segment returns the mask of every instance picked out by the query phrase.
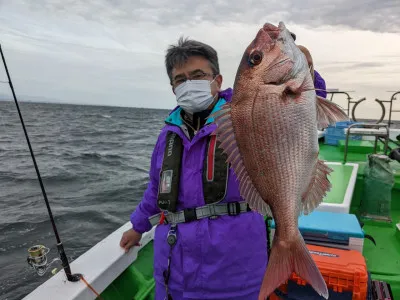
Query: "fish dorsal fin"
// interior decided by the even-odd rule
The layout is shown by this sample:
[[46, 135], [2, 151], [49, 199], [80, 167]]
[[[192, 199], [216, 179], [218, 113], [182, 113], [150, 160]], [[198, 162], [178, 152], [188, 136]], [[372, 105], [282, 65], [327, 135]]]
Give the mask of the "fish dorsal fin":
[[331, 101], [325, 99], [319, 96], [315, 96], [317, 97], [316, 101], [317, 111], [317, 118], [318, 128], [325, 128], [329, 125], [336, 122], [341, 121], [346, 121], [350, 119], [348, 117], [341, 107]]
[[216, 130], [212, 133], [217, 135], [217, 139], [221, 142], [219, 148], [223, 149], [223, 153], [227, 153], [227, 160], [234, 172], [239, 182], [239, 191], [244, 200], [249, 204], [250, 208], [264, 215], [272, 216], [271, 210], [268, 204], [265, 203], [254, 186], [245, 167], [238, 147], [236, 142], [234, 130], [233, 129], [230, 111], [230, 103], [227, 103], [222, 106], [220, 110], [209, 116], [214, 118], [214, 122], [217, 126]]
[[306, 215], [312, 212], [315, 208], [319, 206], [326, 194], [331, 188], [331, 184], [327, 176], [333, 171], [333, 170], [326, 165], [322, 160], [317, 159], [316, 163], [313, 169], [313, 171], [309, 185], [307, 189], [302, 196], [302, 206], [300, 212], [302, 212]]

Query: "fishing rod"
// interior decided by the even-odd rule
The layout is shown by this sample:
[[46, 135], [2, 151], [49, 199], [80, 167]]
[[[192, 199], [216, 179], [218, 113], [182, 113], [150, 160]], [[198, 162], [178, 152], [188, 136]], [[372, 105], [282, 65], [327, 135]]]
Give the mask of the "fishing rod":
[[[53, 229], [56, 239], [57, 243], [57, 247], [61, 263], [65, 271], [68, 281], [75, 282], [80, 280], [82, 275], [80, 274], [72, 274], [70, 266], [63, 245], [59, 236], [58, 232], [52, 212], [49, 203], [42, 179], [39, 170], [31, 145], [17, 99], [11, 79], [5, 59], [2, 48], [0, 43], [0, 51], [3, 63], [7, 76], [9, 85], [13, 94], [13, 98], [17, 108], [19, 116], [24, 132], [28, 145], [33, 162], [42, 192]], [[48, 267], [50, 265], [57, 260], [59, 260], [58, 258], [54, 260], [49, 264], [47, 264], [47, 259], [46, 255], [49, 251], [49, 249], [41, 245], [37, 245], [28, 249], [29, 254], [28, 261], [29, 264], [37, 269], [39, 275], [43, 275]]]

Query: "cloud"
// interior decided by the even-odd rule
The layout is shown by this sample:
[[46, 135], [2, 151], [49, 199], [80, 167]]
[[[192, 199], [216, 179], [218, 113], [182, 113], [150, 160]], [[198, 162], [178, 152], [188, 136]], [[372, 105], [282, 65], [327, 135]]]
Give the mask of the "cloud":
[[156, 23], [163, 26], [186, 24], [191, 26], [203, 21], [207, 21], [217, 25], [226, 22], [235, 22], [249, 24], [253, 24], [271, 20], [275, 22], [280, 20], [293, 22], [300, 25], [313, 27], [318, 26], [340, 26], [354, 29], [367, 30], [378, 32], [400, 32], [400, 2], [396, 0], [383, 0], [379, 1], [373, 0], [310, 0], [306, 1], [290, 0], [259, 1], [249, 0], [207, 0], [199, 1], [185, 0], [172, 2], [165, 0], [135, 1], [123, 0], [91, 0], [83, 2], [78, 0], [36, 0], [29, 4], [30, 9], [37, 11], [47, 11], [45, 13], [72, 14], [83, 19], [105, 23], [110, 22], [129, 24], [140, 22], [147, 22]]
[[[310, 49], [316, 68], [326, 80], [328, 88], [335, 88], [355, 90], [354, 98], [368, 97], [365, 107], [377, 97], [387, 98], [386, 90], [398, 89], [400, 50], [399, 35], [400, 19], [395, 17], [399, 13], [400, 1], [347, 1], [317, 0], [299, 1], [291, 0], [257, 1], [175, 1], [152, 0], [148, 1], [108, 0], [89, 0], [85, 1], [61, 0], [10, 1], [0, 0], [0, 33], [1, 41], [18, 95], [47, 98], [65, 102], [158, 108], [173, 108], [176, 102], [170, 87], [164, 65], [165, 49], [182, 35], [200, 40], [213, 46], [219, 53], [220, 65], [224, 78], [223, 87], [232, 87], [238, 65], [244, 50], [254, 37], [260, 26], [266, 21], [276, 23], [283, 19], [289, 29], [297, 34], [297, 42]], [[8, 92], [6, 87], [0, 85], [0, 93]], [[0, 80], [4, 80], [5, 74], [0, 67]]]
[[290, 18], [296, 23], [308, 26], [321, 26], [325, 25], [345, 27], [349, 29], [366, 30], [377, 32], [400, 32], [400, 21], [396, 16], [400, 14], [400, 2], [396, 0], [384, 0], [380, 1], [372, 0], [354, 0], [350, 1], [342, 0], [331, 1], [327, 0], [310, 0], [305, 7], [302, 1], [292, 1], [292, 6]]

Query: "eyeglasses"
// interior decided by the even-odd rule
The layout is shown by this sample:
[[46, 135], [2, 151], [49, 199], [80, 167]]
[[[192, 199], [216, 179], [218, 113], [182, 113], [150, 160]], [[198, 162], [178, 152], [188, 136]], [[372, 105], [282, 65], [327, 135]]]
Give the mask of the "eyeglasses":
[[185, 82], [188, 80], [202, 80], [206, 78], [207, 77], [212, 77], [215, 75], [213, 74], [204, 72], [200, 70], [198, 70], [189, 75], [189, 77], [184, 77], [179, 75], [176, 77], [171, 81], [171, 85], [174, 87], [176, 87]]

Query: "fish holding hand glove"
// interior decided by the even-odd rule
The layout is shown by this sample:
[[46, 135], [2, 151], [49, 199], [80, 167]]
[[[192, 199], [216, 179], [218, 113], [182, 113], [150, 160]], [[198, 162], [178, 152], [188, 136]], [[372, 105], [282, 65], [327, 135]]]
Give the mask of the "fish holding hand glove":
[[259, 295], [259, 300], [264, 300], [289, 278], [293, 271], [309, 283], [319, 295], [328, 298], [328, 288], [318, 268], [312, 258], [298, 229], [298, 218], [302, 213], [307, 214], [313, 211], [322, 201], [331, 186], [328, 176], [332, 171], [325, 163], [318, 158], [319, 150], [317, 128], [325, 128], [330, 124], [343, 120], [348, 120], [346, 113], [337, 105], [316, 95], [313, 82], [305, 56], [296, 45], [284, 23], [280, 22], [278, 26], [267, 23], [262, 27], [244, 53], [235, 78], [232, 101], [225, 104], [221, 110], [211, 115], [218, 128], [214, 131], [238, 180], [241, 195], [251, 208], [259, 213], [273, 217], [276, 224], [276, 230], [267, 267]]

